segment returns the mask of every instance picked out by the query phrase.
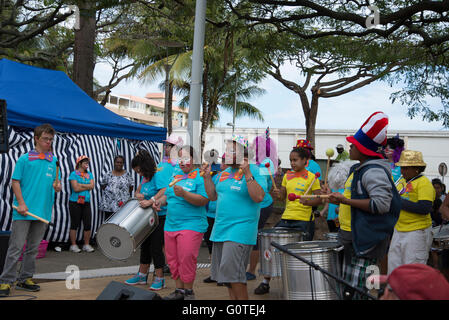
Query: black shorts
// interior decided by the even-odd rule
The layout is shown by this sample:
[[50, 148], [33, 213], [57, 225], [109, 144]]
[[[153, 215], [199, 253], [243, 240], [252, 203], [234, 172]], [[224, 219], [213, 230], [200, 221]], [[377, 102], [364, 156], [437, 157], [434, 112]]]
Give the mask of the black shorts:
[[70, 229], [72, 230], [76, 230], [80, 227], [81, 223], [81, 221], [83, 221], [84, 231], [90, 231], [91, 229], [91, 209], [89, 201], [83, 204], [76, 203], [78, 202], [69, 201], [69, 209], [71, 221], [70, 225]]

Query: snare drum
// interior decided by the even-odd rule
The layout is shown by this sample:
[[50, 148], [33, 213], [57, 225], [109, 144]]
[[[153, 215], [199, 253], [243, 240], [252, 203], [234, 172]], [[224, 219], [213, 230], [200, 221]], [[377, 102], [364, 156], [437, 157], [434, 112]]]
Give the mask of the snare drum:
[[433, 238], [432, 249], [438, 250], [449, 249], [449, 225], [443, 225], [442, 227], [440, 226], [433, 227], [432, 230]]
[[101, 226], [98, 230], [96, 235], [97, 243], [103, 254], [109, 258], [116, 260], [126, 260], [134, 253], [151, 233], [155, 230], [158, 225], [158, 216], [151, 207], [145, 209], [140, 207], [138, 200], [134, 198], [129, 200]]

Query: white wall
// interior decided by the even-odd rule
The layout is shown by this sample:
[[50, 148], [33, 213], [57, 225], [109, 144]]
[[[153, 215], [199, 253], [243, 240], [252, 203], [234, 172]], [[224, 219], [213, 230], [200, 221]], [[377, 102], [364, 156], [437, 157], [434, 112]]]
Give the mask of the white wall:
[[[395, 136], [398, 132], [400, 136], [405, 141], [406, 149], [421, 151], [427, 166], [425, 173], [429, 178], [440, 177], [438, 170], [438, 166], [442, 161], [449, 165], [449, 132], [435, 131], [397, 131], [388, 133], [388, 137]], [[298, 139], [305, 138], [305, 129], [275, 129], [270, 128], [270, 137], [274, 139], [278, 149], [278, 155], [282, 162], [282, 167], [287, 168], [290, 166], [289, 161], [289, 154]], [[337, 154], [335, 148], [337, 144], [343, 144], [346, 150], [349, 150], [349, 144], [345, 138], [355, 133], [354, 131], [344, 130], [316, 130], [316, 146], [315, 155], [317, 159], [327, 159], [325, 153], [327, 148], [333, 148], [335, 152], [334, 159]], [[205, 150], [216, 149], [222, 154], [225, 147], [224, 140], [231, 137], [232, 133], [232, 129], [228, 128], [216, 128], [208, 130], [206, 134], [206, 139]], [[235, 133], [240, 134], [248, 138], [250, 143], [257, 135], [265, 135], [265, 129], [237, 128]], [[187, 133], [185, 128], [174, 129], [173, 133], [177, 134], [187, 141]], [[449, 183], [449, 177], [445, 180]]]

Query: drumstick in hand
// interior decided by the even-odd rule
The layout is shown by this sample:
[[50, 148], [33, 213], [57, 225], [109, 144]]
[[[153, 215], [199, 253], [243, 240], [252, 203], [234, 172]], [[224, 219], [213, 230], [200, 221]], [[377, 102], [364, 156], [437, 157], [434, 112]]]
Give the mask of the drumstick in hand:
[[272, 181], [273, 186], [275, 190], [278, 190], [276, 185], [272, 174], [270, 168], [270, 164], [268, 161], [265, 165], [265, 166], [268, 170], [270, 177]]
[[169, 185], [169, 187], [171, 187], [175, 185], [177, 183], [183, 179], [174, 179]]
[[[53, 226], [55, 225], [51, 222], [38, 216], [27, 211], [26, 214], [40, 221], [49, 225]], [[17, 210], [18, 210], [18, 207], [14, 205], [12, 207]]]
[[304, 194], [305, 195], [309, 192], [316, 180], [320, 177], [320, 173], [318, 171], [316, 174], [315, 172], [315, 176], [314, 179], [310, 185], [309, 187]]

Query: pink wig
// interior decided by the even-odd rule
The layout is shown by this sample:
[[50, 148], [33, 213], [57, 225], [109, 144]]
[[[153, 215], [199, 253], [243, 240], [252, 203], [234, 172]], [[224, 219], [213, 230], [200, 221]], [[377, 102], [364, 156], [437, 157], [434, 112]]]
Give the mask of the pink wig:
[[273, 163], [274, 167], [272, 170], [273, 175], [277, 171], [278, 165], [278, 160], [277, 149], [273, 139], [265, 136], [257, 136], [253, 141], [251, 147], [254, 153], [255, 160], [258, 165], [267, 158], [271, 159]]

